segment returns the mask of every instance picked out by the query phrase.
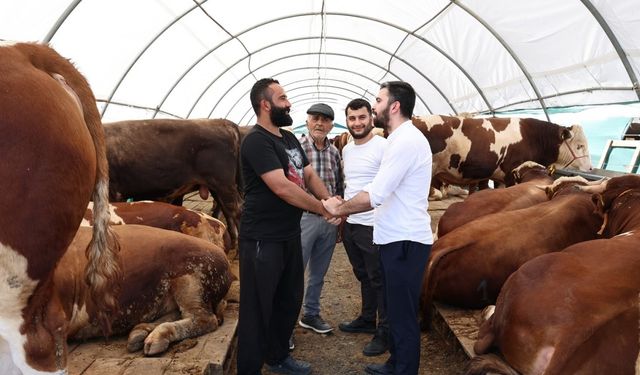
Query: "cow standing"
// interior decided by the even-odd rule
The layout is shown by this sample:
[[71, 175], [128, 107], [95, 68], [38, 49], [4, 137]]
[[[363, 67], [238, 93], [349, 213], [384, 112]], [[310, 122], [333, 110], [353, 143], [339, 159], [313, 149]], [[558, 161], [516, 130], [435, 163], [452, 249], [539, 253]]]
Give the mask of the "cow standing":
[[110, 197], [112, 201], [135, 200], [153, 200], [171, 202], [177, 199], [181, 201], [183, 195], [192, 191], [199, 191], [201, 198], [206, 199], [211, 192], [225, 217], [228, 231], [235, 246], [240, 209], [240, 179], [239, 160], [240, 132], [237, 125], [230, 121], [222, 119], [195, 119], [189, 120], [155, 119], [145, 120], [123, 121], [105, 124], [107, 150], [110, 172]]
[[[115, 316], [113, 323], [113, 335], [130, 334], [127, 347], [130, 352], [143, 349], [144, 355], [153, 355], [165, 351], [170, 343], [214, 331], [222, 321], [222, 312], [226, 304], [223, 300], [233, 278], [231, 274], [228, 261], [222, 249], [206, 241], [173, 231], [138, 225], [122, 225], [112, 227], [119, 237], [122, 248], [121, 254], [123, 261], [123, 288], [117, 301], [120, 313]], [[86, 311], [93, 309], [92, 303], [87, 297], [87, 291], [80, 279], [81, 270], [85, 262], [81, 252], [90, 237], [89, 228], [82, 227], [56, 269], [54, 283], [68, 320], [68, 335], [70, 339], [84, 339], [103, 336], [101, 332], [92, 322]]]
[[[592, 196], [597, 210], [603, 217], [604, 236], [611, 238], [584, 242], [569, 247], [561, 252], [539, 257], [525, 264], [509, 278], [499, 296], [494, 313], [481, 327], [474, 351], [480, 355], [472, 360], [468, 374], [484, 374], [489, 369], [494, 373], [549, 374], [636, 374], [639, 348], [639, 332], [640, 254], [638, 247], [640, 239], [640, 176], [629, 175], [611, 179], [605, 186], [604, 193]], [[500, 349], [501, 357], [485, 354], [492, 348]]]
[[531, 118], [497, 118], [477, 119], [433, 115], [422, 117], [413, 117], [412, 122], [425, 136], [429, 141], [433, 155], [433, 177], [450, 184], [465, 185], [488, 179], [501, 182], [510, 187], [514, 182], [510, 172], [524, 162], [531, 161], [547, 166], [557, 163], [561, 168], [572, 167], [586, 172], [592, 168], [586, 136], [581, 126], [577, 125], [565, 127], [552, 123]]
[[53, 277], [54, 269], [74, 237], [90, 199], [95, 202], [96, 224], [86, 250], [88, 260], [85, 274], [93, 301], [88, 313], [107, 334], [110, 329], [110, 320], [117, 310], [118, 283], [120, 275], [117, 240], [108, 228], [108, 165], [106, 160], [103, 130], [93, 94], [86, 80], [71, 63], [45, 44], [18, 43], [0, 46], [0, 174], [2, 184], [0, 226], [0, 374], [66, 374], [67, 349], [66, 340], [67, 323], [60, 296], [54, 288]]

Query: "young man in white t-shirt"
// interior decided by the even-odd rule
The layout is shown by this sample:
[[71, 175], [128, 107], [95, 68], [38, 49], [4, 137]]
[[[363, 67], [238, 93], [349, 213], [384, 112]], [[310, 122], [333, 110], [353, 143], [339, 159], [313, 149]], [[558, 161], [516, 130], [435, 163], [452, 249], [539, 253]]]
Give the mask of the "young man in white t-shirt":
[[378, 172], [372, 182], [352, 198], [345, 201], [335, 197], [322, 201], [326, 208], [333, 216], [342, 216], [367, 211], [375, 207], [373, 241], [380, 246], [380, 258], [383, 272], [387, 318], [391, 335], [390, 356], [385, 363], [365, 366], [365, 373], [375, 375], [389, 375], [400, 374], [415, 375], [419, 374], [420, 350], [420, 330], [417, 318], [422, 279], [433, 241], [428, 210], [428, 196], [432, 170], [432, 156], [430, 146], [426, 138], [411, 122], [416, 95], [412, 86], [406, 82], [391, 81], [382, 84], [373, 109], [375, 126], [384, 128], [388, 134], [388, 143]]
[[[349, 215], [343, 228], [343, 243], [355, 275], [361, 285], [361, 314], [351, 322], [340, 323], [339, 329], [345, 332], [356, 333], [374, 333], [373, 339], [363, 348], [363, 355], [374, 356], [385, 353], [388, 349], [389, 342], [388, 338], [389, 332], [384, 304], [383, 283], [379, 254], [379, 247], [373, 243], [374, 209], [365, 212]], [[345, 110], [347, 128], [353, 139], [342, 150], [346, 188], [344, 196], [348, 201], [374, 179], [379, 169], [387, 143], [387, 139], [373, 134], [373, 122], [371, 105], [366, 100], [360, 98], [350, 101]]]

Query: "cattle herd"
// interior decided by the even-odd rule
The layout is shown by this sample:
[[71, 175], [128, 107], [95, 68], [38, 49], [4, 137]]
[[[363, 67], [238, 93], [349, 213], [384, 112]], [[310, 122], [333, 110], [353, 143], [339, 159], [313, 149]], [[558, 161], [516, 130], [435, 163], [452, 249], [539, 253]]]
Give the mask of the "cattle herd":
[[[0, 150], [2, 187], [0, 225], [0, 374], [67, 374], [67, 340], [110, 335], [128, 335], [128, 349], [150, 355], [164, 352], [172, 342], [214, 331], [222, 322], [226, 296], [234, 279], [228, 259], [235, 249], [242, 203], [239, 149], [244, 131], [231, 121], [220, 119], [161, 119], [102, 123], [89, 85], [71, 63], [46, 45], [31, 43], [0, 45]], [[586, 134], [578, 124], [568, 127], [533, 119], [479, 119], [433, 115], [413, 118], [413, 123], [426, 136], [432, 149], [434, 186], [475, 184], [490, 179], [507, 187], [480, 191], [449, 207], [440, 220], [423, 284], [421, 314], [425, 327], [429, 326], [433, 300], [470, 309], [493, 306], [481, 328], [468, 374], [492, 372], [505, 374], [632, 373], [637, 366], [640, 277], [640, 253], [636, 252], [640, 227], [640, 176], [629, 175], [593, 183], [580, 178], [553, 179], [551, 167], [591, 170]], [[210, 215], [181, 207], [184, 194], [197, 191], [203, 199], [214, 197]], [[347, 133], [335, 139], [339, 147], [349, 141]]]

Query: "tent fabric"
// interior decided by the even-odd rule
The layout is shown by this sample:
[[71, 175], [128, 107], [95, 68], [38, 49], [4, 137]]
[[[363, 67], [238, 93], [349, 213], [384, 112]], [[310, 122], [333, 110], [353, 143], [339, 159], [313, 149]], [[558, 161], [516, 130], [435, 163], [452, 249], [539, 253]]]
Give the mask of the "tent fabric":
[[640, 102], [640, 3], [636, 0], [489, 0], [405, 0], [401, 1], [361, 0], [260, 1], [252, 0], [217, 1], [197, 0], [28, 0], [0, 2], [0, 40], [49, 42], [60, 54], [71, 59], [91, 83], [104, 121], [161, 117], [181, 118], [222, 117], [243, 125], [256, 122], [248, 96], [252, 84], [261, 77], [276, 77], [286, 89], [292, 104], [294, 123], [304, 123], [306, 109], [313, 103], [324, 102], [334, 107], [336, 122], [344, 123], [344, 106], [353, 98], [361, 97], [373, 101], [382, 81], [395, 80], [409, 81], [417, 91], [415, 114], [491, 114], [502, 111], [538, 109], [548, 117], [549, 108], [589, 105], [633, 103]]

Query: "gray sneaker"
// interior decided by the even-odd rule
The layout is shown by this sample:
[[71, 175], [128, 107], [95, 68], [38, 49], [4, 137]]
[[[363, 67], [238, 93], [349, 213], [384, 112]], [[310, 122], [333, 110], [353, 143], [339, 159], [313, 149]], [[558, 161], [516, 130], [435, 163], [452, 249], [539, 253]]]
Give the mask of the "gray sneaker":
[[328, 324], [318, 315], [312, 316], [306, 315], [299, 321], [299, 325], [304, 328], [313, 330], [318, 333], [324, 334], [332, 331], [334, 329]]
[[311, 374], [311, 366], [309, 363], [302, 361], [293, 359], [291, 356], [287, 356], [283, 361], [277, 364], [272, 365], [268, 364], [266, 365], [269, 371], [275, 373], [279, 374], [298, 375], [306, 375]]

